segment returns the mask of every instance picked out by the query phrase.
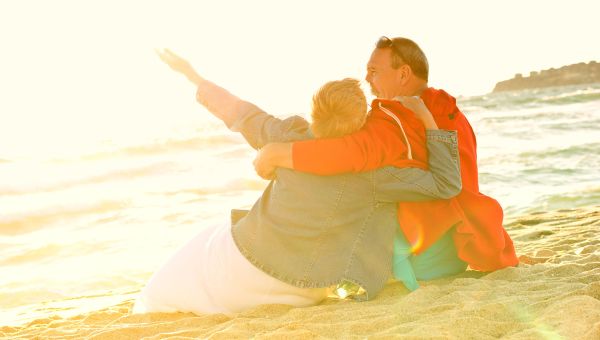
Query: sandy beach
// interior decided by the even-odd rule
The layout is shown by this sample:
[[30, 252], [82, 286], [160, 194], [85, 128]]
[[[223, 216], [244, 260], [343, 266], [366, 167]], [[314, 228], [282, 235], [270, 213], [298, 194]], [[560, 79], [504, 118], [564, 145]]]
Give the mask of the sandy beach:
[[[598, 41], [600, 1], [505, 1], [412, 1], [377, 0], [352, 3], [345, 1], [120, 1], [31, 0], [0, 2], [0, 38], [3, 50], [0, 81], [0, 339], [372, 339], [600, 339], [600, 45]], [[459, 275], [423, 282], [415, 292], [393, 279], [369, 302], [329, 298], [315, 307], [297, 308], [285, 305], [264, 305], [233, 315], [196, 315], [189, 313], [132, 314], [133, 306], [147, 282], [177, 250], [208, 228], [230, 223], [232, 209], [251, 209], [267, 187], [286, 187], [261, 178], [255, 171], [256, 146], [246, 140], [257, 131], [239, 131], [254, 124], [257, 109], [235, 122], [229, 119], [243, 104], [219, 105], [202, 100], [204, 89], [213, 92], [200, 78], [206, 78], [278, 119], [300, 116], [311, 122], [319, 115], [312, 100], [327, 81], [357, 78], [372, 111], [378, 111], [376, 98], [405, 97], [408, 107], [420, 97], [436, 117], [438, 128], [463, 129], [461, 111], [477, 140], [461, 133], [461, 159], [478, 167], [463, 173], [463, 188], [471, 190], [470, 180], [476, 179], [479, 192], [498, 201], [504, 212], [504, 227], [513, 240], [520, 265], [490, 273], [469, 270]], [[353, 162], [354, 172], [380, 162], [405, 149], [385, 148], [386, 157], [380, 157], [377, 139], [388, 145], [387, 136], [374, 130], [373, 140], [361, 143], [363, 132], [342, 142], [353, 149], [374, 162]], [[305, 217], [323, 205], [303, 194], [288, 205], [306, 209]], [[297, 117], [280, 124], [271, 119], [265, 126], [297, 131]], [[412, 135], [399, 125], [408, 155], [422, 146], [411, 146]], [[451, 96], [444, 105], [426, 94], [437, 89]], [[323, 160], [334, 160], [344, 152], [323, 153]], [[236, 294], [250, 294], [249, 286], [234, 289]], [[334, 260], [336, 252], [314, 252]], [[268, 257], [288, 259], [272, 251]], [[294, 230], [289, 235], [306, 237]]]
[[361, 303], [350, 301], [328, 300], [320, 305], [308, 308], [293, 308], [283, 305], [265, 305], [231, 317], [223, 315], [163, 314], [130, 315], [133, 299], [123, 301], [108, 307], [67, 318], [58, 315], [33, 321], [25, 325], [0, 327], [0, 337], [19, 339], [80, 339], [181, 339], [202, 338], [219, 339], [252, 338], [420, 338], [461, 338], [488, 339], [502, 337], [514, 339], [600, 339], [600, 206], [585, 208], [534, 213], [505, 221], [506, 228], [514, 241], [522, 263], [519, 267], [506, 269], [487, 274], [470, 271], [454, 277], [426, 282], [417, 291], [410, 293], [398, 282], [390, 282], [382, 293], [372, 301]]

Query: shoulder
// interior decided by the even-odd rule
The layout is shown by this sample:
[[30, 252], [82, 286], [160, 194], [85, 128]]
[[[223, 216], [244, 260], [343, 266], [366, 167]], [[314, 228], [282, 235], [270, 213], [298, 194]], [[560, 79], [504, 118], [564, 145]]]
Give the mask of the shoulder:
[[287, 125], [291, 128], [304, 129], [309, 129], [310, 125], [308, 121], [304, 118], [299, 115], [294, 115], [281, 120], [283, 121], [282, 122]]
[[309, 122], [304, 118], [298, 115], [294, 115], [281, 120], [281, 129], [283, 133], [287, 134], [289, 140], [301, 140], [310, 139], [314, 138], [310, 126]]

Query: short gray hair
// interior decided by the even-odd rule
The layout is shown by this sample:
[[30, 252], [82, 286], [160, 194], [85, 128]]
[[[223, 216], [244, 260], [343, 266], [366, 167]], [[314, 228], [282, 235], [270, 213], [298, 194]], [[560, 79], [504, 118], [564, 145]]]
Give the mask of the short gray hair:
[[392, 68], [398, 68], [405, 64], [409, 65], [416, 76], [426, 81], [428, 81], [429, 68], [427, 59], [424, 53], [418, 45], [413, 41], [407, 38], [397, 37], [391, 39], [383, 36], [378, 41], [375, 48], [390, 48], [392, 51]]

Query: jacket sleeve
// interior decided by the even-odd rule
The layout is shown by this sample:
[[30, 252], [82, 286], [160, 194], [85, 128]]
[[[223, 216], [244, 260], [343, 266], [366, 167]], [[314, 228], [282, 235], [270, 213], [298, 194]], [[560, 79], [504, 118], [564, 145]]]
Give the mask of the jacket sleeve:
[[242, 100], [221, 87], [209, 81], [204, 81], [198, 88], [196, 96], [197, 100], [201, 104], [216, 117], [222, 120], [230, 130], [240, 132], [244, 137], [250, 146], [256, 149], [260, 148], [266, 144], [274, 142], [286, 142], [306, 139], [310, 137], [309, 123], [303, 118], [298, 116], [293, 116], [286, 119], [280, 119], [268, 114], [252, 103]]
[[455, 131], [436, 130], [427, 132], [427, 147], [429, 154], [429, 171], [416, 168], [385, 167], [374, 172], [375, 194], [376, 200], [389, 202], [404, 201], [420, 201], [438, 199], [449, 199], [459, 194], [462, 188], [457, 140]]
[[406, 145], [398, 142], [397, 133], [397, 128], [394, 122], [390, 122], [380, 118], [375, 118], [360, 130], [354, 133], [338, 138], [307, 140], [293, 143], [292, 151], [293, 166], [295, 170], [320, 175], [330, 175], [353, 172], [363, 172], [373, 170], [392, 163], [406, 151]]

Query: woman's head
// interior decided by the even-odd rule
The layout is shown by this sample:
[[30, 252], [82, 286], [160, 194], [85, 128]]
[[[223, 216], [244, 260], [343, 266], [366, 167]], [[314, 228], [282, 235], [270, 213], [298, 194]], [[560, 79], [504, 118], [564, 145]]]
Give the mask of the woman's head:
[[356, 79], [346, 78], [346, 79], [328, 82], [317, 91], [313, 97], [312, 106], [312, 131], [316, 138], [339, 137], [356, 131], [364, 125], [367, 113], [367, 103], [366, 98], [360, 86], [360, 82]]

